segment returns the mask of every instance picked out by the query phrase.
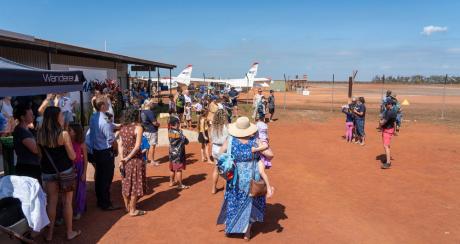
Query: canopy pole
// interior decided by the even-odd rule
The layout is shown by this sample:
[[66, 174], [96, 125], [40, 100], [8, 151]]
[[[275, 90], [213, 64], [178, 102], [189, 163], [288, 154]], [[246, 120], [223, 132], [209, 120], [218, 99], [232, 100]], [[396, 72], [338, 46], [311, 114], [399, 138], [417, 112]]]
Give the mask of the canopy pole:
[[160, 98], [159, 84], [160, 82], [160, 71], [159, 69], [161, 68], [157, 67], [157, 90], [156, 88], [157, 92], [158, 102], [159, 104]]
[[83, 128], [85, 125], [84, 110], [83, 91], [80, 91], [80, 123], [82, 126]]
[[148, 95], [150, 99], [151, 95], [151, 68], [149, 65], [148, 78], [148, 83], [147, 81], [148, 85], [147, 83], [148, 87]]
[[173, 94], [172, 93], [171, 87], [172, 81], [172, 70], [170, 67], [169, 72], [169, 95]]

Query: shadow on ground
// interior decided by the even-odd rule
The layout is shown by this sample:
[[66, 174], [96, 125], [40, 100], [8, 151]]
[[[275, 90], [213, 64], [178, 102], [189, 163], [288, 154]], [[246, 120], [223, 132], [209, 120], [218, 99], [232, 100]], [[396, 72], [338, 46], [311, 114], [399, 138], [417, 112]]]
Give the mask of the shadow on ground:
[[[198, 161], [197, 159], [193, 159], [194, 153], [186, 153], [187, 164], [192, 164]], [[162, 157], [155, 160], [160, 164], [161, 164], [169, 162], [169, 155], [166, 155]]]
[[[146, 199], [143, 200], [138, 203], [139, 210], [140, 209], [148, 211], [153, 211], [170, 202], [180, 197], [180, 190], [174, 187], [165, 191], [159, 192]], [[199, 174], [197, 175], [192, 175], [188, 177], [183, 180], [183, 184], [191, 186], [205, 180], [206, 178], [206, 174]], [[169, 177], [158, 177], [158, 184], [169, 181]], [[154, 185], [157, 183], [151, 183]], [[149, 187], [151, 186], [149, 183]]]
[[[285, 212], [287, 207], [279, 203], [274, 204], [266, 204], [265, 218], [263, 223], [254, 223], [252, 228], [251, 235], [251, 239], [262, 233], [265, 234], [273, 232], [279, 233], [283, 232], [284, 228], [279, 221], [289, 218], [288, 217]], [[226, 237], [233, 239], [242, 239], [244, 235], [242, 234], [231, 234]]]
[[264, 234], [272, 232], [281, 233], [284, 229], [282, 225], [280, 223], [281, 220], [284, 220], [288, 218], [285, 211], [286, 211], [286, 207], [279, 203], [275, 203], [277, 204], [267, 204], [266, 206], [265, 219], [263, 223], [255, 223], [252, 230], [252, 237], [254, 237], [261, 233], [265, 233]]

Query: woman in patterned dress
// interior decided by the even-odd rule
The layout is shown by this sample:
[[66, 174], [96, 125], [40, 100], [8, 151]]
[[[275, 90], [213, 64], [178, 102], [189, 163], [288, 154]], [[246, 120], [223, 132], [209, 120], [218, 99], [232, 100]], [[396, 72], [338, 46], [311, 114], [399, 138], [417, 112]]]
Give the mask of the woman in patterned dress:
[[146, 188], [146, 172], [145, 165], [143, 161], [143, 156], [140, 150], [143, 130], [140, 124], [139, 117], [139, 110], [130, 110], [125, 112], [123, 124], [120, 131], [122, 145], [123, 157], [119, 166], [122, 177], [122, 193], [126, 209], [130, 216], [140, 216], [146, 214], [146, 212], [136, 208], [137, 201], [144, 195]]
[[[259, 180], [261, 177], [267, 185], [267, 197], [271, 197], [274, 190], [270, 185], [268, 177], [265, 173], [265, 166], [257, 154], [252, 154], [252, 148], [257, 147], [255, 134], [257, 131], [257, 127], [249, 121], [248, 117], [240, 117], [236, 122], [229, 125], [228, 131], [230, 135], [231, 145], [231, 153], [236, 164], [235, 174], [237, 177], [237, 184], [233, 186], [228, 182], [226, 188], [223, 205], [216, 224], [225, 224], [225, 234], [244, 234], [244, 239], [249, 240], [252, 224], [255, 222], [263, 222], [266, 204], [266, 196], [256, 197], [250, 197], [249, 194], [251, 179]], [[220, 150], [221, 154], [227, 152], [228, 145], [229, 141], [225, 141]]]

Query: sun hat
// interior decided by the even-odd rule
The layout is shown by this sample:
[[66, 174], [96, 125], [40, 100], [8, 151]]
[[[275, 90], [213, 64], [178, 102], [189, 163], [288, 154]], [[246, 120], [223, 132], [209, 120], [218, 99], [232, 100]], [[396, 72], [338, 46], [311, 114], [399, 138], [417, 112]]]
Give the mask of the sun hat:
[[255, 124], [251, 123], [248, 117], [240, 117], [233, 123], [229, 125], [228, 131], [230, 135], [238, 138], [245, 137], [252, 135], [257, 132], [257, 127]]

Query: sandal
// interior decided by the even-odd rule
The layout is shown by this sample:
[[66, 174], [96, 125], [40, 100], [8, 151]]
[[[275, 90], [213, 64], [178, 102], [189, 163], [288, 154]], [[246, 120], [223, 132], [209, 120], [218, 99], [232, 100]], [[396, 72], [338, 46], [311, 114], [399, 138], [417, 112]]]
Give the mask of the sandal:
[[189, 189], [190, 187], [191, 186], [183, 185], [184, 184], [180, 185], [176, 188], [178, 189], [183, 190], [185, 189]]
[[176, 186], [177, 182], [173, 182], [172, 185], [170, 182], [169, 187], [173, 187]]
[[132, 217], [142, 216], [146, 214], [148, 212], [141, 210], [136, 210], [135, 214], [130, 214], [131, 218]]
[[67, 240], [69, 241], [74, 239], [81, 235], [82, 231], [80, 230], [76, 230], [78, 231], [74, 231], [74, 235], [72, 237], [68, 237], [67, 235]]

